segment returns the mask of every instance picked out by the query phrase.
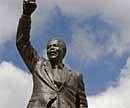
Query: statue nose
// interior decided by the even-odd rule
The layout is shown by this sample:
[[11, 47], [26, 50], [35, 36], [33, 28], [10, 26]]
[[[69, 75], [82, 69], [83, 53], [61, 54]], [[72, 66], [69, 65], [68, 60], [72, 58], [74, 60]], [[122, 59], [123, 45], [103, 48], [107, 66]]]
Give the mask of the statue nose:
[[51, 46], [50, 51], [55, 51], [55, 49], [56, 48], [52, 47]]

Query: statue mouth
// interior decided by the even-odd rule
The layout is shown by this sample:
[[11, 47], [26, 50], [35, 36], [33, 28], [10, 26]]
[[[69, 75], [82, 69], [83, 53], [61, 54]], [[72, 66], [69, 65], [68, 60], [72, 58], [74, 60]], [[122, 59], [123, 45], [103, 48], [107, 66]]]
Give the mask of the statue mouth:
[[58, 52], [54, 50], [53, 50], [49, 52], [50, 57], [52, 57], [53, 58], [58, 56]]
[[51, 57], [52, 56], [56, 55], [56, 52], [50, 52]]

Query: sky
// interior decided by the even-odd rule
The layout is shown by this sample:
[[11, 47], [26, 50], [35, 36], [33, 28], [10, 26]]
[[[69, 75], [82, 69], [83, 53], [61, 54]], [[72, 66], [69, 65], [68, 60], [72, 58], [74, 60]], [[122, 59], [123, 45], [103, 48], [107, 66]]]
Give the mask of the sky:
[[[130, 100], [130, 35], [130, 1], [128, 0], [41, 0], [43, 1], [37, 0], [37, 8], [32, 17], [31, 40], [32, 44], [37, 51], [40, 56], [46, 57], [46, 45], [49, 39], [56, 37], [62, 39], [66, 42], [68, 50], [67, 51], [67, 55], [64, 61], [68, 67], [81, 72], [83, 75], [85, 87], [89, 108], [130, 108], [130, 102], [127, 100]], [[18, 53], [16, 47], [15, 42], [17, 27], [19, 19], [22, 14], [22, 0], [1, 0], [0, 3], [0, 63], [0, 108], [26, 108], [27, 103], [30, 98], [33, 86], [32, 77], [29, 71]]]

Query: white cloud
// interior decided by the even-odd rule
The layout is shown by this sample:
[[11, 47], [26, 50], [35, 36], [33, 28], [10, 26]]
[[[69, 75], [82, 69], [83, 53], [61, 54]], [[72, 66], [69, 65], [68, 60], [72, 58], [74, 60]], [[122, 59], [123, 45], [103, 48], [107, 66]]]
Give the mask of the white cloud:
[[[127, 30], [123, 30], [120, 32], [110, 33], [108, 38], [107, 38], [106, 42], [102, 43], [98, 43], [96, 39], [96, 35], [95, 37], [94, 34], [90, 33], [89, 34], [86, 30], [78, 28], [79, 29], [75, 29], [76, 32], [73, 34], [71, 43], [70, 43], [69, 47], [69, 51], [70, 55], [76, 58], [77, 58], [82, 61], [83, 60], [89, 61], [93, 60], [95, 60], [93, 61], [101, 59], [108, 54], [113, 54], [114, 56], [115, 57], [119, 57], [124, 55], [122, 54], [129, 53], [130, 51], [130, 35], [129, 37], [130, 32]], [[105, 35], [104, 33], [103, 35]]]
[[18, 16], [18, 13], [20, 13], [20, 11], [18, 7], [20, 4], [20, 0], [1, 0], [0, 3], [0, 15], [1, 13], [0, 20], [0, 45], [9, 40], [14, 34], [16, 30], [17, 21], [18, 19], [17, 20]]
[[75, 0], [77, 1], [73, 0], [49, 0], [47, 1], [38, 1], [38, 2], [40, 5], [39, 9], [40, 8], [44, 7], [44, 9], [48, 8], [52, 8], [56, 6], [60, 7], [60, 9], [67, 14], [72, 15], [76, 15], [74, 16], [80, 15], [85, 16], [89, 16], [97, 14], [102, 14], [103, 17], [108, 20], [114, 22], [112, 23], [118, 22], [123, 25], [126, 24], [128, 25], [128, 21], [130, 24], [130, 10], [129, 12], [130, 8], [130, 1], [128, 0], [111, 0], [107, 1], [101, 0]]
[[32, 75], [28, 74], [20, 69], [16, 67], [16, 66], [9, 62], [4, 61], [0, 63], [0, 108], [26, 108], [27, 103], [30, 97], [32, 88], [32, 83], [31, 83], [32, 81], [31, 76]]
[[[18, 23], [18, 21], [22, 13], [22, 1], [24, 0], [1, 0], [0, 3], [0, 15], [1, 13], [0, 20], [0, 47], [6, 42], [10, 40], [14, 37], [16, 36], [17, 27]], [[33, 16], [35, 20], [33, 20], [33, 24], [36, 25], [32, 27], [32, 29], [36, 29], [38, 25], [37, 24], [41, 25], [39, 24], [42, 22], [46, 22], [46, 21], [48, 18], [48, 13], [50, 8], [47, 8], [47, 10], [45, 6], [44, 8], [46, 9], [43, 9], [41, 5], [43, 3], [41, 3], [38, 5], [42, 8], [40, 9], [35, 10], [37, 11], [37, 16], [33, 15], [35, 16]]]
[[119, 80], [116, 87], [110, 86], [112, 87], [107, 88], [106, 91], [102, 92], [103, 93], [98, 94], [95, 96], [88, 97], [89, 105], [90, 108], [116, 108], [116, 107], [119, 108], [129, 108], [130, 106], [129, 99], [130, 101], [130, 91], [129, 93], [130, 89], [130, 58], [129, 58], [126, 64], [122, 70], [121, 69], [121, 73], [119, 79]]
[[112, 53], [116, 56], [122, 56], [124, 53], [129, 52], [130, 46], [130, 38], [129, 33], [130, 35], [130, 30], [128, 29], [124, 29], [126, 30], [120, 30], [122, 31], [118, 33], [115, 35], [111, 35], [110, 39], [108, 43], [109, 47], [108, 45], [108, 50], [107, 51], [108, 53]]
[[105, 53], [105, 46], [96, 44], [95, 41], [94, 36], [91, 36], [93, 35], [84, 30], [81, 30], [77, 31], [74, 35], [73, 33], [72, 43], [70, 44], [69, 51], [72, 56], [79, 59], [80, 60], [88, 60], [86, 61], [92, 60], [96, 60], [102, 55]]

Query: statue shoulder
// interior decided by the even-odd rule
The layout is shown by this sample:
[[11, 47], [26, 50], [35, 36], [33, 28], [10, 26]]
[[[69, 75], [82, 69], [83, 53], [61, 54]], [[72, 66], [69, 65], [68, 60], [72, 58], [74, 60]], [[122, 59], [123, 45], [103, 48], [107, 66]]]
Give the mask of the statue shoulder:
[[38, 63], [42, 63], [47, 62], [47, 59], [42, 57], [39, 57], [38, 62]]
[[47, 64], [48, 60], [46, 58], [40, 57], [39, 58], [37, 62], [37, 65], [35, 66], [40, 67]]
[[81, 77], [82, 75], [83, 74], [79, 71], [72, 69], [67, 69], [69, 70], [72, 75], [73, 73], [73, 76], [77, 77]]

